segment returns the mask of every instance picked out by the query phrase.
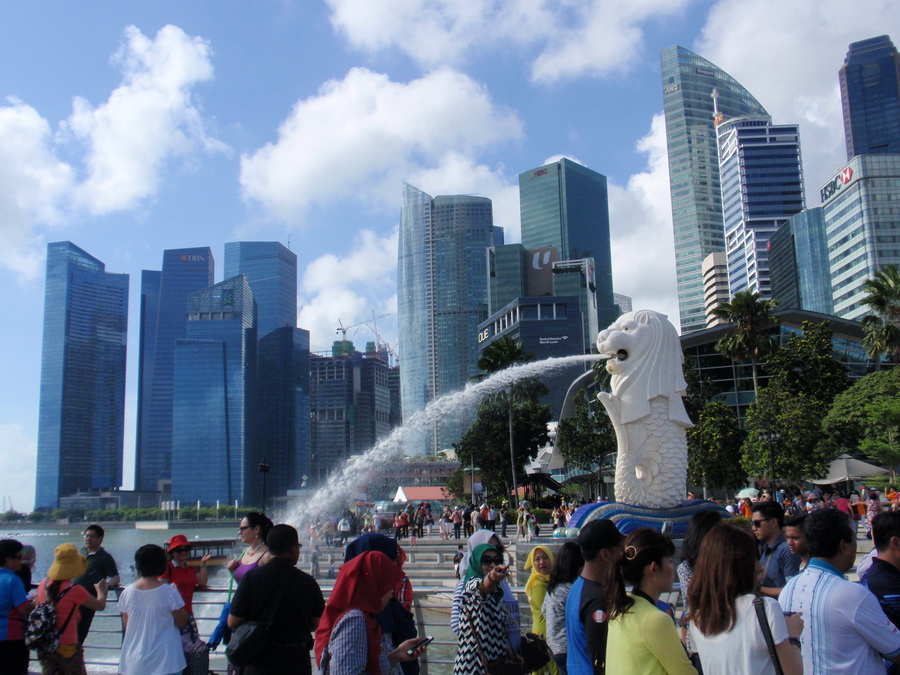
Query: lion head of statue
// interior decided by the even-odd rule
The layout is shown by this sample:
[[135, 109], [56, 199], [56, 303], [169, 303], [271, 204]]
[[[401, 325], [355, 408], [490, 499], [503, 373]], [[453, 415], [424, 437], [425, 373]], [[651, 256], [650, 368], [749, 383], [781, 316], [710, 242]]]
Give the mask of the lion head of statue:
[[683, 356], [678, 335], [674, 327], [663, 314], [649, 310], [638, 310], [623, 315], [609, 327], [598, 334], [597, 347], [600, 354], [607, 357], [606, 369], [612, 376], [612, 393], [622, 401], [622, 421], [627, 423], [650, 414], [649, 401], [659, 396], [669, 397], [670, 416], [673, 420], [691, 425], [681, 400], [686, 388], [682, 368]]

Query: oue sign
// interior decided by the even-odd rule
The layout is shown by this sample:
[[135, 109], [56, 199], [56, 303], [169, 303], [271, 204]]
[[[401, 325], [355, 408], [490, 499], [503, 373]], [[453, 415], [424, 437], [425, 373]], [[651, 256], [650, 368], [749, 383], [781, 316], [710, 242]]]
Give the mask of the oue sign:
[[845, 185], [852, 181], [853, 173], [852, 167], [846, 167], [830, 181], [820, 189], [821, 202], [824, 202], [832, 196]]
[[490, 329], [486, 328], [478, 333], [478, 337], [477, 340], [479, 344], [490, 337]]

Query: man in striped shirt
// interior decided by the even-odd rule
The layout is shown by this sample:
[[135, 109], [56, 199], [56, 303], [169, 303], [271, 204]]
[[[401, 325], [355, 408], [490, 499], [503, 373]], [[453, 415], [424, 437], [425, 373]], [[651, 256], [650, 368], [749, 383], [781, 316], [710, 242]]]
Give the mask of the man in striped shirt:
[[803, 528], [811, 558], [806, 570], [789, 580], [778, 597], [784, 611], [802, 612], [805, 624], [801, 638], [804, 675], [830, 675], [834, 673], [870, 673], [885, 672], [882, 658], [900, 664], [900, 633], [883, 612], [875, 596], [862, 586], [848, 581], [843, 576], [855, 564], [856, 542], [849, 518], [838, 509], [824, 509], [808, 514]]

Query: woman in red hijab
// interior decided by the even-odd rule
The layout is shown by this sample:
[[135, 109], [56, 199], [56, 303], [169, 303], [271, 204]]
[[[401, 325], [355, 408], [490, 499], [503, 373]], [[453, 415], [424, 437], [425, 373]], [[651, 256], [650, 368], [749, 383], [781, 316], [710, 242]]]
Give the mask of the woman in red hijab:
[[407, 654], [417, 642], [417, 638], [406, 640], [395, 649], [383, 636], [375, 616], [385, 608], [393, 595], [394, 588], [404, 574], [396, 563], [383, 553], [376, 551], [367, 551], [344, 564], [341, 568], [315, 635], [315, 650], [316, 662], [323, 675], [388, 675], [399, 662], [415, 660], [424, 652], [424, 647]]

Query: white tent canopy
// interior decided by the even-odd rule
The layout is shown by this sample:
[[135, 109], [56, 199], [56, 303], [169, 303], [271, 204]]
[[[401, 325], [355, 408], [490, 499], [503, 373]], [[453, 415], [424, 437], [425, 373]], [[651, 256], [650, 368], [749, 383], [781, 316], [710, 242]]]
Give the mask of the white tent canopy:
[[871, 477], [877, 475], [889, 473], [889, 470], [863, 461], [852, 458], [850, 455], [843, 454], [830, 463], [828, 474], [824, 477], [820, 479], [811, 480], [812, 483], [821, 485], [837, 483], [857, 478]]

